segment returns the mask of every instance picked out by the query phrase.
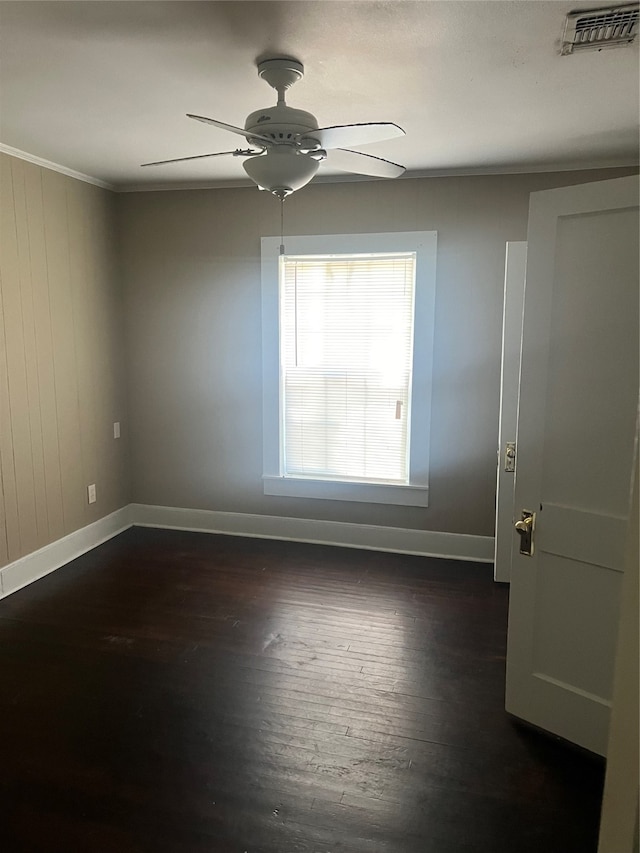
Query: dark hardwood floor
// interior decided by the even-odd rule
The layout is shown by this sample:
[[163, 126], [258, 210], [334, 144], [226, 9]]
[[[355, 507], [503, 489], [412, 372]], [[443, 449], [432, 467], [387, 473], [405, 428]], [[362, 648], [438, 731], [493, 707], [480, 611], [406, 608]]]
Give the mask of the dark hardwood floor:
[[489, 566], [328, 547], [135, 528], [0, 603], [0, 848], [8, 853], [351, 853], [583, 853], [595, 852], [603, 772], [600, 762], [512, 722], [503, 709], [507, 588], [493, 583]]

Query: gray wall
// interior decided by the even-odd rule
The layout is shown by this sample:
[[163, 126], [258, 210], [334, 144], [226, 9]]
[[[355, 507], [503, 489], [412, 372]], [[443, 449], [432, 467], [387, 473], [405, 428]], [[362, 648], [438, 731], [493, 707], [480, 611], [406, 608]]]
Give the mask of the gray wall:
[[[113, 421], [127, 425], [122, 300], [116, 248], [114, 194], [0, 153], [0, 492], [0, 567], [70, 533], [130, 502], [126, 430], [119, 442], [113, 439]], [[88, 505], [86, 487], [90, 482], [97, 485], [97, 503]]]
[[310, 234], [438, 230], [438, 248], [429, 505], [427, 509], [269, 497], [262, 494], [260, 237], [279, 234], [279, 202], [252, 188], [124, 194], [118, 197], [122, 265], [125, 282], [133, 472], [133, 501], [150, 504], [355, 522], [493, 536], [499, 392], [500, 351], [505, 242], [526, 239], [529, 194], [535, 190], [615, 177], [633, 170], [447, 178], [309, 185], [285, 203], [285, 234]]

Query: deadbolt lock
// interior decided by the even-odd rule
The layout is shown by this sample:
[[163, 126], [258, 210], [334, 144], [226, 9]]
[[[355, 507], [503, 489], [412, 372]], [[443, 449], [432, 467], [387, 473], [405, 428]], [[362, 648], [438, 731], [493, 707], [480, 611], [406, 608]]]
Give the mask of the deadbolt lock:
[[533, 535], [535, 528], [535, 513], [528, 510], [522, 510], [521, 519], [515, 522], [515, 528], [520, 536], [520, 554], [528, 556], [532, 556], [534, 552]]

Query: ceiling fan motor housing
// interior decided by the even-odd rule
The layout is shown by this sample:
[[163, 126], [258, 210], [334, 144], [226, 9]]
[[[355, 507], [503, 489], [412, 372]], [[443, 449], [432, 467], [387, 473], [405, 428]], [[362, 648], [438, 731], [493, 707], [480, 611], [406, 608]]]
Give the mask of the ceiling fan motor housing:
[[297, 137], [306, 136], [318, 129], [318, 124], [316, 119], [311, 113], [284, 105], [277, 105], [253, 112], [246, 118], [245, 127], [247, 134], [247, 139], [251, 139], [251, 132], [272, 138], [276, 143], [294, 143]]

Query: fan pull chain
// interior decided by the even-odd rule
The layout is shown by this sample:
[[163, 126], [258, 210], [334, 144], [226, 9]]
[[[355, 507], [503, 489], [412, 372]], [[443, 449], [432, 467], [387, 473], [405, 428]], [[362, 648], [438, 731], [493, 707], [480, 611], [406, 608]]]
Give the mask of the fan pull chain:
[[284, 198], [281, 198], [280, 200], [281, 206], [280, 227], [281, 235], [280, 254], [282, 257], [285, 253], [284, 240]]

